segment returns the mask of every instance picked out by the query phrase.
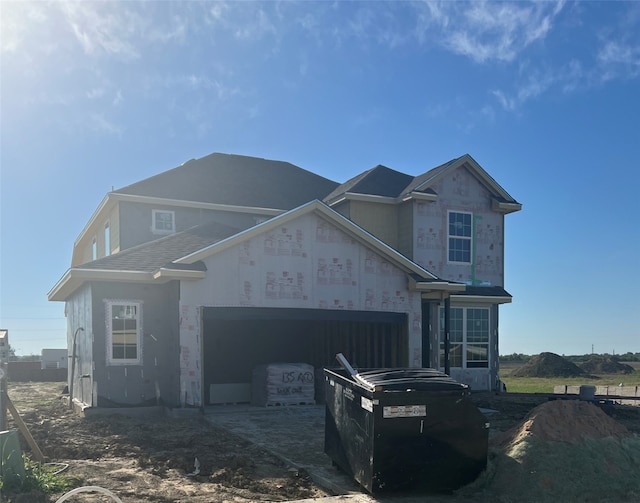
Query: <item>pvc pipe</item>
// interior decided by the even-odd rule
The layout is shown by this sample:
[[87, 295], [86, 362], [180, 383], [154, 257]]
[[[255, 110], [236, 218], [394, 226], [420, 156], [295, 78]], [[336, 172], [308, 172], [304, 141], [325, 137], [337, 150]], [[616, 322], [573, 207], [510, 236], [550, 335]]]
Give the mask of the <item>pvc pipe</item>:
[[76, 488], [68, 492], [58, 499], [55, 503], [61, 503], [67, 500], [71, 496], [83, 492], [97, 492], [102, 493], [109, 496], [114, 499], [117, 503], [123, 503], [121, 499], [113, 493], [107, 489], [97, 486], [84, 486], [82, 487]]

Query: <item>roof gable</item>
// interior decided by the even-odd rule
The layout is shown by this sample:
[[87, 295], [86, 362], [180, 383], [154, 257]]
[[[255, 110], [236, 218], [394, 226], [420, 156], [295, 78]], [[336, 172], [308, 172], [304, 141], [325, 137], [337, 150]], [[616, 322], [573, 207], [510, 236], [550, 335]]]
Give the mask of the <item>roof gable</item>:
[[364, 172], [337, 187], [323, 199], [326, 203], [333, 206], [345, 199], [377, 200], [379, 202], [398, 203], [412, 199], [419, 199], [433, 201], [437, 200], [438, 195], [433, 186], [444, 176], [459, 168], [466, 168], [488, 191], [492, 200], [492, 206], [496, 211], [507, 213], [520, 210], [522, 206], [484, 170], [468, 153], [460, 157], [451, 160], [424, 173], [414, 177], [391, 169], [381, 165]]
[[322, 202], [315, 200], [288, 212], [215, 243], [207, 247], [173, 261], [177, 264], [191, 264], [205, 259], [210, 256], [237, 245], [253, 237], [273, 229], [277, 229], [283, 225], [309, 213], [314, 213], [331, 222], [357, 241], [383, 255], [387, 260], [406, 272], [418, 275], [424, 280], [438, 280], [439, 278], [410, 260], [345, 217], [330, 208]]
[[382, 165], [379, 165], [360, 174], [337, 187], [334, 191], [325, 198], [325, 201], [331, 202], [348, 193], [354, 193], [368, 195], [388, 197], [396, 197], [400, 195], [405, 187], [411, 182], [412, 178], [411, 176], [394, 170]]
[[413, 192], [425, 192], [432, 191], [432, 186], [445, 175], [461, 167], [466, 167], [473, 176], [489, 191], [491, 195], [501, 203], [514, 205], [514, 212], [517, 206], [522, 206], [484, 170], [468, 153], [460, 157], [443, 164], [421, 175], [415, 177], [411, 184], [406, 187], [405, 194], [409, 194]]

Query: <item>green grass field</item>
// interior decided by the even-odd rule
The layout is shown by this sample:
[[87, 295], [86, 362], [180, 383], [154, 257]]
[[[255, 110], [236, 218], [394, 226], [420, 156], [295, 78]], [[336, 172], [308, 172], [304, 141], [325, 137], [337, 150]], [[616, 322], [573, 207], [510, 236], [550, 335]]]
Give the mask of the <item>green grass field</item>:
[[640, 386], [640, 362], [634, 362], [630, 363], [635, 369], [634, 374], [612, 374], [598, 375], [593, 378], [582, 377], [568, 378], [561, 377], [553, 378], [519, 377], [511, 377], [511, 373], [522, 365], [521, 363], [509, 362], [500, 362], [500, 378], [506, 384], [508, 392], [521, 393], [552, 393], [555, 385], [575, 385], [616, 386], [623, 382], [625, 386]]

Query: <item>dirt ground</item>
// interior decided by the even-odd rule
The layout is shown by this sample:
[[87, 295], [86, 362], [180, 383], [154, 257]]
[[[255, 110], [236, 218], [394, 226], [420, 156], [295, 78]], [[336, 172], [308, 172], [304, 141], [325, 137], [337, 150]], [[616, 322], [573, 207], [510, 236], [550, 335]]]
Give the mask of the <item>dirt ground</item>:
[[[111, 490], [124, 502], [176, 503], [270, 501], [286, 501], [327, 496], [326, 492], [314, 485], [307, 474], [291, 469], [277, 457], [228, 431], [214, 426], [200, 415], [184, 418], [173, 418], [162, 416], [137, 418], [115, 415], [81, 418], [63, 405], [61, 398], [64, 383], [14, 383], [9, 386], [8, 393], [47, 461], [56, 463], [54, 468], [67, 466], [63, 474], [81, 479], [81, 486], [98, 486]], [[51, 497], [30, 494], [10, 496], [13, 503], [55, 502], [62, 494]], [[82, 493], [74, 496], [71, 502], [113, 502], [113, 498], [97, 493]], [[194, 476], [196, 456], [203, 470]], [[27, 454], [30, 450], [25, 443], [23, 449]], [[9, 414], [9, 427], [14, 426]]]
[[[241, 429], [217, 425], [200, 414], [178, 419], [160, 415], [139, 418], [116, 415], [82, 418], [71, 412], [61, 401], [64, 383], [12, 383], [7, 392], [52, 469], [63, 469], [63, 474], [78, 478], [78, 486], [99, 486], [110, 490], [124, 502], [195, 503], [266, 501], [289, 501], [326, 497], [329, 492], [317, 486], [306, 471], [297, 469], [269, 450], [250, 441], [251, 436], [232, 433]], [[547, 456], [561, 461], [563, 456], [576, 456], [578, 447], [572, 444], [576, 429], [584, 424], [585, 432], [605, 437], [612, 432], [625, 431], [635, 444], [622, 444], [629, 439], [597, 439], [608, 444], [589, 444], [597, 452], [608, 448], [607, 466], [626, 481], [625, 465], [639, 444], [640, 416], [637, 410], [614, 410], [607, 417], [599, 408], [571, 410], [550, 405], [546, 397], [487, 393], [473, 394], [473, 400], [480, 408], [493, 410], [487, 417], [491, 423], [489, 468], [479, 484], [457, 494], [427, 498], [431, 502], [457, 503], [473, 501], [543, 501], [554, 474], [546, 474]], [[54, 503], [61, 495], [11, 495], [11, 503]], [[72, 497], [69, 502], [113, 502], [109, 496], [82, 493]], [[526, 466], [537, 467], [526, 472], [526, 488], [513, 482], [512, 477]], [[513, 491], [539, 487], [539, 492], [531, 491], [538, 500], [531, 500]], [[635, 494], [637, 483], [630, 487], [622, 487], [619, 494]], [[282, 416], [268, 414], [260, 416], [261, 428], [269, 428], [263, 417], [277, 418]], [[315, 438], [311, 456], [323, 457]], [[630, 467], [636, 471], [640, 467], [640, 459], [632, 458]], [[201, 466], [201, 472], [194, 476], [196, 456]], [[590, 451], [579, 457], [593, 458], [594, 454]], [[24, 451], [29, 453], [29, 448], [21, 439]], [[539, 459], [531, 457], [533, 452], [540, 452]], [[534, 479], [536, 470], [544, 480]], [[626, 456], [616, 461], [619, 451]], [[603, 473], [609, 481], [612, 473]], [[561, 455], [555, 446], [562, 446]], [[9, 415], [9, 427], [14, 426]], [[586, 498], [579, 501], [599, 501]], [[295, 447], [284, 446], [290, 451]]]

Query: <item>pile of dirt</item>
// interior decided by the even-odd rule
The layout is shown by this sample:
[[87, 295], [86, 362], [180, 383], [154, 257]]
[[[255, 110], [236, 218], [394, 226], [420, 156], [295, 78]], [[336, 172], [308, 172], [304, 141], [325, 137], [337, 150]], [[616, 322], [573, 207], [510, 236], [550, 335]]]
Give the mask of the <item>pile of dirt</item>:
[[525, 364], [512, 372], [511, 376], [516, 377], [568, 377], [583, 376], [586, 374], [584, 370], [568, 360], [556, 354], [548, 352], [544, 352], [534, 356]]
[[610, 356], [595, 356], [580, 365], [580, 366], [585, 372], [595, 374], [630, 374], [634, 372], [634, 368], [631, 366], [620, 362]]
[[577, 400], [557, 400], [544, 403], [534, 408], [522, 422], [501, 435], [492, 438], [488, 468], [475, 483], [461, 492], [473, 497], [475, 501], [526, 502], [578, 501], [595, 503], [640, 501], [640, 438], [595, 405]]
[[504, 434], [501, 439], [502, 444], [515, 444], [521, 441], [524, 437], [533, 435], [543, 440], [559, 441], [574, 444], [579, 444], [586, 438], [605, 438], [610, 437], [619, 439], [632, 436], [631, 432], [623, 425], [608, 415], [595, 405], [588, 402], [577, 400], [553, 400], [540, 405], [532, 410], [522, 423]]

